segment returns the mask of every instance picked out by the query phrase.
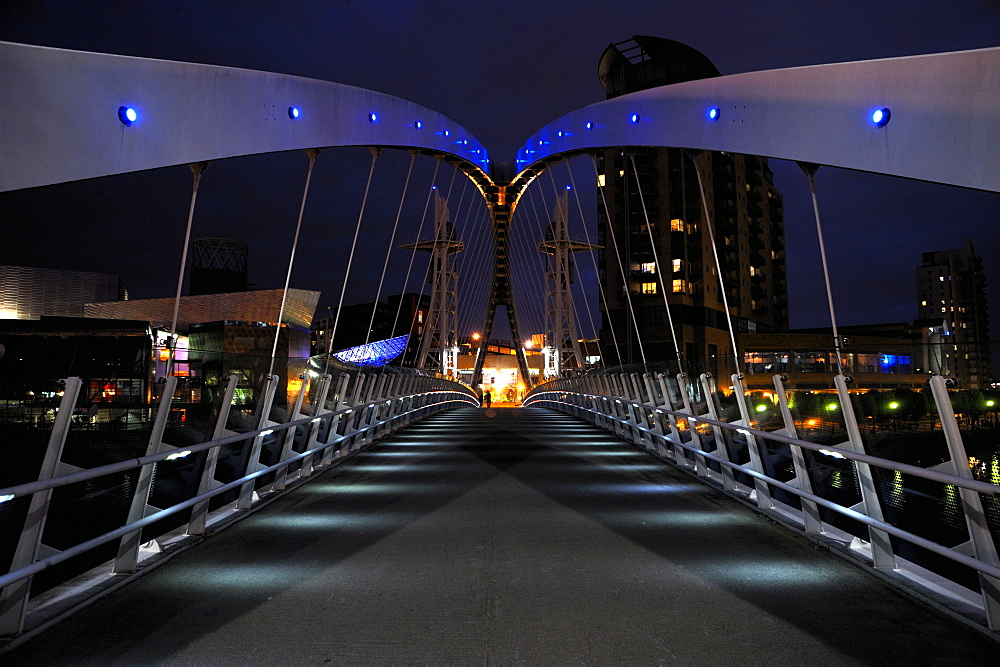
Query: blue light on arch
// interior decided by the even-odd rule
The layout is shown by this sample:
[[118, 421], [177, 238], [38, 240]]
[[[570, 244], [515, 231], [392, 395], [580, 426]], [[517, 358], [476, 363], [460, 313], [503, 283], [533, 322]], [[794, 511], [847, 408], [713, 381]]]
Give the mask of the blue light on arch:
[[121, 106], [118, 110], [118, 115], [119, 119], [125, 126], [129, 126], [138, 120], [138, 112], [133, 107]]
[[641, 120], [641, 116], [637, 113], [633, 113], [630, 117], [629, 119], [631, 123], [635, 124], [637, 123]]
[[886, 108], [880, 108], [873, 111], [871, 115], [871, 121], [878, 127], [884, 127], [889, 121], [891, 117], [890, 109]]
[[374, 112], [370, 112], [368, 116], [368, 119], [370, 123], [376, 123], [378, 119], [378, 115]]
[[711, 107], [707, 112], [707, 119], [714, 121], [718, 120], [721, 114], [721, 111], [719, 107]]
[[290, 119], [294, 120], [300, 118], [300, 109], [293, 106], [288, 108], [288, 115]]

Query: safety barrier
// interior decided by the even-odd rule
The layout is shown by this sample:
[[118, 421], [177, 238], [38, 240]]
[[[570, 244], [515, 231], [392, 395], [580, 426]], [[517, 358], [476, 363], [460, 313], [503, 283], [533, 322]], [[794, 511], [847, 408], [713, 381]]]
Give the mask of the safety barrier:
[[[238, 379], [230, 375], [221, 399], [211, 439], [194, 445], [174, 446], [163, 442], [178, 379], [168, 376], [163, 384], [145, 455], [83, 470], [61, 460], [73, 419], [82, 381], [74, 376], [63, 381], [64, 390], [37, 480], [0, 489], [0, 504], [19, 505], [23, 518], [19, 535], [4, 535], [5, 542], [18, 542], [8, 573], [0, 576], [0, 636], [13, 637], [23, 633], [33, 575], [109, 544], [118, 543], [112, 573], [132, 573], [138, 569], [140, 545], [161, 535], [164, 519], [189, 511], [185, 533], [191, 537], [204, 534], [209, 523], [210, 500], [235, 493], [235, 498], [211, 519], [219, 522], [230, 510], [247, 511], [258, 501], [257, 490], [284, 491], [291, 473], [306, 479], [317, 469], [335, 465], [353, 453], [414, 422], [441, 411], [463, 405], [479, 406], [478, 398], [468, 386], [437, 377], [380, 373], [341, 375], [331, 397], [332, 375], [322, 375], [304, 415], [304, 401], [310, 387], [307, 375], [300, 376], [301, 388], [284, 424], [269, 421], [280, 376], [265, 376], [261, 398], [254, 411], [254, 429], [236, 433], [227, 430]], [[109, 478], [121, 480], [119, 492], [130, 498], [127, 518], [121, 526], [59, 550], [42, 542], [55, 490]], [[182, 463], [197, 477], [196, 492], [165, 508], [152, 507], [150, 499], [159, 472]], [[220, 451], [234, 452], [241, 470], [225, 483], [216, 478]], [[263, 451], [270, 450], [274, 463], [261, 460]]]
[[[846, 438], [839, 442], [814, 442], [797, 437], [803, 421], [794, 419], [782, 375], [773, 376], [777, 415], [769, 423], [757, 418], [740, 374], [733, 374], [731, 392], [720, 392], [712, 376], [702, 373], [697, 384], [689, 383], [683, 373], [669, 379], [664, 373], [606, 373], [554, 380], [534, 388], [524, 400], [524, 405], [557, 409], [601, 427], [733, 494], [756, 503], [757, 508], [814, 537], [833, 537], [879, 571], [906, 571], [908, 580], [920, 586], [921, 581], [950, 579], [971, 592], [978, 587], [980, 609], [990, 630], [1000, 629], [1000, 563], [993, 534], [1000, 530], [995, 516], [1000, 506], [1000, 486], [974, 478], [944, 377], [931, 376], [929, 384], [946, 447], [938, 464], [928, 468], [866, 454], [859, 417], [848, 388], [851, 378], [835, 375], [836, 400], [826, 408], [839, 414], [835, 430]], [[916, 485], [937, 485], [943, 496], [952, 498], [964, 521], [964, 538], [944, 542], [919, 534], [929, 517], [902, 514], [884, 502], [893, 494], [911, 494]], [[966, 569], [966, 578], [940, 567], [943, 558]], [[915, 552], [926, 564], [916, 568], [908, 558]], [[977, 604], [974, 591], [962, 599]]]

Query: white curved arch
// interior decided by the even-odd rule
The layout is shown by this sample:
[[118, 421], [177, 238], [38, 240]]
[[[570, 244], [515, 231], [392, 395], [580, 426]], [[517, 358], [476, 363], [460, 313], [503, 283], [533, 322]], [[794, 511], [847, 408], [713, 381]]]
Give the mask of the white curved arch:
[[[452, 156], [467, 171], [488, 168], [488, 155], [478, 139], [446, 116], [396, 97], [356, 87], [287, 75], [233, 68], [85, 52], [0, 42], [0, 192], [160, 167], [246, 155], [329, 146], [393, 146]], [[140, 117], [128, 127], [117, 118], [120, 106], [135, 107]], [[290, 119], [288, 109], [294, 106], [301, 110], [298, 119]], [[377, 114], [377, 122], [370, 122], [369, 113]]]
[[[667, 146], [726, 151], [821, 164], [991, 191], [1000, 191], [1000, 47], [967, 51], [756, 72], [693, 81], [646, 90], [584, 107], [550, 123], [534, 134], [518, 152], [518, 171], [564, 153], [602, 147], [627, 146]], [[892, 110], [889, 122], [881, 128], [870, 120], [873, 110], [884, 107]], [[707, 118], [710, 108], [720, 109], [717, 121]]]

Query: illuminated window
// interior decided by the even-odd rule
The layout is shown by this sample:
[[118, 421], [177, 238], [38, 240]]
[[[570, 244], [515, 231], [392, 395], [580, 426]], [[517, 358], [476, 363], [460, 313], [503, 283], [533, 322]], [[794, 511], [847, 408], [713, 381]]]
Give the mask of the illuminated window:
[[686, 291], [686, 281], [679, 279], [673, 280], [672, 291], [675, 293], [682, 293]]
[[680, 272], [682, 269], [682, 259], [672, 259], [672, 267], [674, 272]]
[[750, 275], [752, 276], [756, 276], [758, 272], [757, 271], [754, 266], [750, 266], [749, 271]]
[[620, 177], [624, 177], [624, 170], [620, 170], [619, 173], [619, 175]]
[[927, 305], [927, 301], [926, 300], [922, 300], [921, 302], [921, 306], [925, 306]]
[[642, 294], [656, 294], [657, 290], [656, 283], [654, 282], [641, 283], [641, 290]]
[[671, 219], [671, 231], [680, 232], [684, 232], [684, 224], [683, 220], [679, 219]]
[[650, 262], [648, 263], [644, 263], [640, 264], [640, 271], [644, 273], [648, 273], [653, 274], [655, 273], [655, 263]]
[[606, 179], [604, 174], [599, 174], [597, 178], [597, 183], [598, 187], [604, 187], [606, 184]]

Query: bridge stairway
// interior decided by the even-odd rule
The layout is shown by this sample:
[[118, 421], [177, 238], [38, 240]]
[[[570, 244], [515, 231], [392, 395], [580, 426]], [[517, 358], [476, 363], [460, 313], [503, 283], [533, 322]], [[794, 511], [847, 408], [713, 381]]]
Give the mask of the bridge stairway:
[[616, 438], [567, 416], [539, 409], [467, 409], [434, 416], [359, 454], [83, 610], [2, 657], [7, 664], [95, 663], [272, 664], [559, 664], [906, 663], [920, 661], [995, 664], [996, 642], [905, 596], [878, 579]]

